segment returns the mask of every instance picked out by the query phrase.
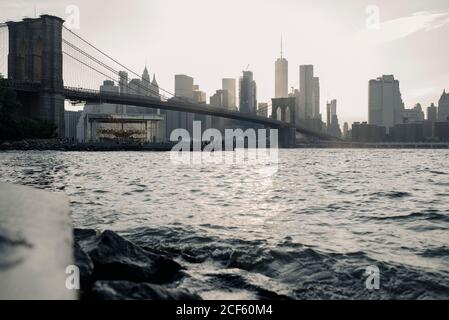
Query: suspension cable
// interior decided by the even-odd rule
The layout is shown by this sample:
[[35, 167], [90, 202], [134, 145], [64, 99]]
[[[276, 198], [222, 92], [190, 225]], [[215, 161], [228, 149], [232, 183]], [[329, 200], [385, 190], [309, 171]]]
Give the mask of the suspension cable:
[[[65, 26], [63, 25], [64, 28], [76, 37], [91, 47], [117, 64], [129, 72], [140, 78], [141, 78], [141, 76], [132, 70], [128, 68], [107, 54], [96, 47], [88, 41], [83, 38]], [[174, 97], [176, 96], [172, 93], [160, 87], [159, 88], [159, 89], [168, 94]]]
[[[120, 73], [116, 70], [97, 59], [78, 47], [68, 41], [64, 39], [63, 42], [89, 59], [95, 62], [103, 67], [113, 73], [120, 78]], [[144, 91], [148, 94], [148, 93], [151, 94], [156, 95], [161, 98], [165, 98], [163, 96], [150, 86], [151, 87], [146, 87], [139, 83], [140, 84], [135, 84], [138, 88]], [[129, 89], [132, 89], [129, 82], [126, 87]], [[148, 81], [145, 81], [145, 83], [152, 84]], [[138, 90], [133, 90], [137, 93], [140, 93], [136, 91]]]

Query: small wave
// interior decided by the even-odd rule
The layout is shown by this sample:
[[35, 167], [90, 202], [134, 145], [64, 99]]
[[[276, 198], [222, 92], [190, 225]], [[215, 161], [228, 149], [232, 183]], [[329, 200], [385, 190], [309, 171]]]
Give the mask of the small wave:
[[449, 247], [443, 246], [444, 247], [439, 247], [425, 250], [425, 251], [420, 254], [421, 256], [430, 258], [449, 257]]
[[378, 197], [382, 198], [384, 197], [392, 199], [403, 198], [412, 196], [413, 195], [408, 192], [392, 191], [388, 192], [376, 192], [371, 195], [377, 198]]
[[430, 171], [428, 172], [434, 174], [439, 175], [447, 175], [448, 173], [440, 171]]
[[384, 216], [382, 217], [370, 217], [370, 219], [377, 220], [389, 220], [398, 221], [407, 220], [405, 221], [422, 220], [442, 222], [448, 222], [449, 224], [449, 215], [447, 214], [442, 213], [434, 211], [425, 211], [423, 212], [414, 212], [407, 215]]

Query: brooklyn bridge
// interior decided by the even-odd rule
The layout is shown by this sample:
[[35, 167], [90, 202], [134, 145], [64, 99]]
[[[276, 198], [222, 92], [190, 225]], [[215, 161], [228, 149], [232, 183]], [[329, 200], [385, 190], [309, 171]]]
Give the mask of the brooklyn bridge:
[[[266, 128], [274, 128], [279, 130], [280, 145], [285, 146], [295, 145], [296, 132], [313, 139], [327, 141], [335, 138], [297, 124], [293, 121], [281, 121], [273, 117], [269, 118], [257, 115], [204, 104], [193, 103], [176, 96], [163, 88], [159, 88], [158, 92], [152, 92], [152, 87], [145, 85], [145, 79], [110, 55], [101, 50], [92, 43], [64, 26], [64, 20], [55, 16], [43, 15], [38, 18], [26, 18], [21, 21], [0, 24], [0, 34], [3, 34], [7, 44], [0, 47], [0, 57], [7, 62], [6, 80], [1, 84], [15, 90], [22, 107], [21, 112], [24, 116], [45, 120], [55, 124], [59, 138], [64, 136], [64, 109], [65, 101], [76, 103], [107, 103], [134, 106], [155, 109], [176, 111], [213, 116], [242, 121], [247, 123], [261, 125]], [[120, 70], [125, 70], [142, 80], [138, 95], [130, 86], [126, 93], [102, 92], [97, 90], [98, 84], [105, 79], [118, 83], [120, 78]]]

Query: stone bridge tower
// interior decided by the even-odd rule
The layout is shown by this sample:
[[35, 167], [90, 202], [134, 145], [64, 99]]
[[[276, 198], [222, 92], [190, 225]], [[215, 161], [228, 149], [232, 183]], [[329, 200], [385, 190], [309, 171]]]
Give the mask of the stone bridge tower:
[[57, 133], [59, 137], [64, 137], [64, 112], [62, 38], [62, 28], [64, 21], [58, 17], [47, 15], [43, 15], [36, 19], [26, 18], [19, 22], [7, 22], [9, 34], [8, 79], [16, 81], [32, 82], [40, 84], [38, 94], [31, 95], [18, 92], [18, 96], [23, 106], [22, 115], [27, 117], [40, 119], [53, 123], [57, 126]]

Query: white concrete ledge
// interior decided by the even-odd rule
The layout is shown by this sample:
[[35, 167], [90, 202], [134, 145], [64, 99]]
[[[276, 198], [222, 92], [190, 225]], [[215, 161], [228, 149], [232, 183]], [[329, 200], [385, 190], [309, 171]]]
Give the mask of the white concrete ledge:
[[73, 237], [68, 198], [62, 194], [55, 194], [29, 187], [0, 183], [0, 299], [5, 300], [19, 299], [29, 300], [76, 299], [77, 292], [66, 288], [66, 267], [73, 264]]

